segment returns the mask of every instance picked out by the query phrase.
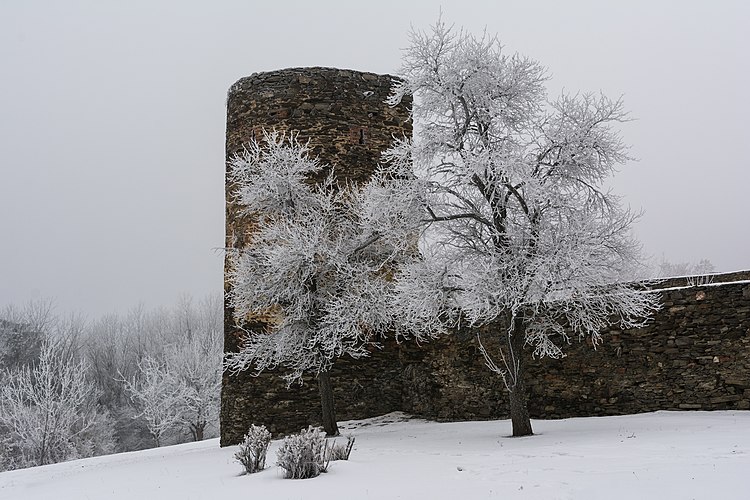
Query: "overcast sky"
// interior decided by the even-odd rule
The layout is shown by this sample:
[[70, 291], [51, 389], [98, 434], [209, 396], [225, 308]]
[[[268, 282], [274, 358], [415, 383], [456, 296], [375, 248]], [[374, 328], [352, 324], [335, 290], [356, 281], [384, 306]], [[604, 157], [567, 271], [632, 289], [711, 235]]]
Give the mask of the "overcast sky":
[[79, 311], [91, 316], [128, 309], [139, 302], [152, 306], [171, 304], [181, 292], [201, 296], [222, 289], [224, 214], [224, 144], [226, 91], [235, 80], [252, 73], [297, 66], [329, 66], [384, 73], [397, 72], [410, 27], [426, 28], [437, 19], [441, 4], [445, 20], [475, 32], [498, 33], [507, 50], [531, 56], [550, 68], [550, 91], [601, 91], [613, 97], [622, 95], [634, 119], [621, 130], [639, 162], [627, 165], [612, 183], [628, 204], [645, 212], [635, 231], [649, 254], [674, 262], [710, 259], [720, 271], [750, 269], [750, 177], [747, 151], [750, 77], [750, 4], [744, 1], [452, 1], [173, 1], [70, 1], [0, 0], [0, 306], [39, 297], [55, 297], [60, 311]]

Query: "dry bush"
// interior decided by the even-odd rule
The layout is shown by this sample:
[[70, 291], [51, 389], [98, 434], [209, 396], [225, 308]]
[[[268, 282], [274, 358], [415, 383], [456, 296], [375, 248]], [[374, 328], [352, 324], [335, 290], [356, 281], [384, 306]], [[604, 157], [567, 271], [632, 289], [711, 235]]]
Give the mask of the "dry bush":
[[299, 433], [286, 437], [277, 453], [277, 465], [285, 470], [285, 479], [302, 479], [315, 477], [326, 471], [329, 463], [325, 435], [320, 428], [310, 426], [307, 430], [303, 430]]
[[339, 444], [334, 440], [332, 444], [328, 449], [326, 457], [330, 461], [344, 460], [348, 460], [352, 450], [355, 440], [354, 436], [348, 435], [346, 443]]
[[245, 468], [246, 472], [249, 474], [261, 471], [265, 468], [266, 455], [271, 439], [271, 435], [264, 425], [259, 426], [252, 425], [239, 446], [238, 450], [235, 454], [235, 459], [241, 463]]

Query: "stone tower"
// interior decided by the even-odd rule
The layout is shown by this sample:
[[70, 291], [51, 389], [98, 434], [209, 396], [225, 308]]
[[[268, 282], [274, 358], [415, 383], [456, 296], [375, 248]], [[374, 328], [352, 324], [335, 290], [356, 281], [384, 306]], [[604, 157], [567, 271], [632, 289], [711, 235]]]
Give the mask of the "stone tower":
[[[264, 129], [298, 133], [301, 142], [307, 142], [312, 155], [335, 168], [338, 179], [356, 182], [366, 181], [377, 166], [381, 153], [391, 145], [394, 137], [410, 136], [409, 102], [405, 100], [399, 106], [391, 107], [384, 103], [390, 92], [394, 77], [332, 68], [295, 68], [263, 73], [257, 73], [241, 79], [230, 88], [227, 103], [226, 152], [227, 161], [242, 150], [244, 144], [262, 136]], [[238, 442], [251, 423], [263, 423], [273, 431], [280, 432], [316, 423], [319, 414], [316, 385], [307, 383], [287, 389], [283, 381], [272, 373], [255, 378], [246, 372], [237, 376], [224, 375], [221, 408], [221, 443], [226, 445]], [[374, 356], [362, 365], [362, 380], [355, 376], [354, 383], [361, 387], [355, 400], [345, 396], [337, 409], [340, 419], [361, 418], [383, 412], [383, 405], [360, 400], [372, 398], [364, 386], [388, 376], [390, 370], [380, 364], [378, 356]], [[243, 248], [250, 224], [232, 204], [227, 183], [226, 224], [226, 248]], [[234, 325], [231, 310], [225, 305], [225, 351], [237, 351], [241, 333]], [[284, 414], [285, 423], [283, 428], [274, 424], [274, 407], [280, 404], [288, 406], [290, 397], [299, 407], [299, 418], [289, 423], [288, 408]], [[251, 328], [262, 328], [262, 323], [246, 325]], [[401, 404], [393, 401], [394, 411]], [[391, 377], [391, 384], [398, 377]]]

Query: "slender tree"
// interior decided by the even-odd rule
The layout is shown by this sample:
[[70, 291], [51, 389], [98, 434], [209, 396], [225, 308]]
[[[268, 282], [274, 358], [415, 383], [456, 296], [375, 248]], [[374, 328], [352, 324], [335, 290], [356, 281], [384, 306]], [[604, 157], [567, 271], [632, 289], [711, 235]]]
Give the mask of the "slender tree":
[[193, 440], [197, 441], [204, 440], [206, 429], [216, 424], [218, 420], [222, 365], [222, 349], [221, 336], [207, 336], [202, 332], [202, 337], [194, 338], [190, 341], [176, 346], [166, 354], [167, 368], [173, 372], [179, 384], [184, 387], [183, 398], [180, 404], [180, 419], [183, 426], [187, 428]]
[[163, 359], [147, 356], [138, 363], [138, 376], [130, 380], [124, 379], [125, 386], [133, 403], [139, 412], [135, 417], [144, 419], [156, 446], [162, 446], [164, 436], [179, 426], [182, 421], [182, 406], [188, 394], [186, 388], [181, 382], [175, 373], [168, 368]]
[[235, 200], [254, 220], [250, 242], [246, 248], [231, 251], [228, 279], [231, 284], [229, 298], [239, 326], [255, 315], [263, 317], [268, 325], [263, 331], [249, 331], [240, 351], [226, 355], [225, 367], [233, 373], [252, 367], [255, 373], [279, 367], [284, 369], [287, 383], [300, 382], [306, 372], [318, 377], [324, 428], [328, 435], [338, 435], [330, 371], [336, 359], [345, 356], [357, 359], [369, 355], [369, 350], [377, 345], [377, 334], [385, 330], [391, 318], [387, 300], [393, 267], [415, 249], [410, 215], [394, 212], [387, 203], [406, 181], [391, 171], [381, 170], [363, 187], [337, 185], [333, 172], [317, 185], [310, 180], [329, 168], [310, 158], [306, 148], [292, 136], [288, 141], [276, 133], [266, 133], [263, 143], [254, 142], [231, 163], [231, 179], [235, 187]]
[[546, 70], [530, 58], [504, 54], [496, 38], [485, 35], [480, 39], [439, 22], [428, 32], [413, 32], [402, 68], [403, 81], [396, 84], [389, 102], [395, 106], [406, 93], [414, 95], [415, 140], [396, 142], [386, 157], [402, 171], [411, 170], [417, 175], [411, 191], [414, 198], [423, 199], [423, 219], [426, 226], [424, 260], [413, 261], [399, 274], [395, 304], [404, 327], [437, 333], [463, 322], [475, 328], [478, 344], [488, 367], [501, 376], [508, 391], [514, 436], [532, 435], [524, 383], [526, 346], [537, 356], [564, 357], [561, 347], [573, 336], [588, 336], [596, 346], [600, 341], [600, 328], [617, 321], [625, 328], [639, 327], [657, 306], [656, 298], [619, 278], [638, 262], [639, 247], [629, 232], [636, 215], [620, 206], [618, 198], [602, 187], [602, 182], [629, 159], [626, 148], [613, 126], [627, 119], [621, 101], [590, 94], [564, 95], [548, 103], [545, 92]]
[[217, 426], [222, 366], [222, 345], [219, 326], [221, 322], [214, 313], [219, 307], [215, 300], [205, 301], [197, 310], [188, 299], [182, 299], [172, 318], [172, 332], [168, 334], [162, 333], [162, 338], [172, 338], [172, 342], [165, 346], [163, 353], [146, 356], [138, 362], [137, 373], [130, 378], [121, 377], [134, 405], [139, 410], [136, 416], [144, 419], [157, 446], [162, 446], [164, 436], [178, 429], [186, 429], [194, 441], [204, 440], [206, 428]]
[[15, 465], [24, 467], [54, 463], [77, 458], [88, 457], [110, 452], [114, 449], [113, 424], [110, 418], [98, 405], [96, 392], [86, 377], [86, 364], [64, 354], [68, 350], [62, 342], [46, 339], [42, 345], [39, 358], [33, 366], [22, 366], [2, 374], [3, 383], [0, 387], [0, 429], [5, 429], [6, 446], [15, 456]]

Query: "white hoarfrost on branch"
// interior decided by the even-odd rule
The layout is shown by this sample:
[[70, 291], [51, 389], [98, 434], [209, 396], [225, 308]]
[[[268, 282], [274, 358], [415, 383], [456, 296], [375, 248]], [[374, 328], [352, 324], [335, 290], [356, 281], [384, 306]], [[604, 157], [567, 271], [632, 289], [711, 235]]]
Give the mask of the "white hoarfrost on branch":
[[272, 436], [265, 426], [261, 426], [251, 425], [247, 433], [243, 438], [243, 441], [239, 444], [238, 449], [234, 456], [236, 460], [242, 464], [246, 473], [250, 474], [262, 471], [265, 467], [267, 452]]
[[34, 366], [24, 366], [1, 374], [0, 405], [0, 434], [4, 434], [5, 466], [9, 468], [36, 466], [109, 453], [114, 449], [114, 426], [108, 415], [99, 408], [94, 387], [86, 377], [87, 368], [85, 363], [65, 354], [65, 348], [62, 343], [47, 339], [42, 344], [39, 358]]
[[707, 259], [702, 259], [696, 263], [686, 262], [673, 263], [663, 259], [657, 264], [659, 278], [682, 277], [688, 277], [688, 284], [692, 286], [697, 285], [708, 284], [712, 282], [712, 276], [715, 272], [715, 267], [711, 261]]
[[187, 428], [194, 441], [203, 440], [207, 429], [218, 424], [218, 417], [220, 402], [222, 362], [222, 340], [219, 336], [215, 338], [204, 338], [202, 343], [195, 339], [180, 346], [167, 354], [167, 362], [175, 371], [177, 376], [184, 388], [184, 397], [181, 407], [181, 419], [183, 426]]
[[157, 447], [162, 445], [164, 436], [176, 430], [187, 429], [194, 441], [201, 441], [208, 426], [215, 425], [218, 418], [220, 389], [221, 385], [221, 343], [219, 338], [202, 332], [191, 339], [183, 339], [180, 343], [170, 346], [161, 357], [147, 356], [138, 363], [138, 375], [130, 379], [125, 379], [126, 388], [139, 412], [135, 417], [144, 418]]
[[263, 317], [266, 324], [262, 331], [249, 329], [239, 352], [227, 354], [224, 367], [233, 374], [250, 368], [256, 373], [281, 367], [289, 384], [300, 380], [305, 372], [318, 376], [323, 406], [324, 429], [330, 434], [338, 433], [332, 413], [329, 372], [336, 359], [345, 356], [357, 359], [368, 355], [378, 344], [378, 334], [384, 332], [392, 320], [388, 299], [393, 268], [416, 252], [415, 230], [418, 214], [412, 198], [398, 198], [404, 192], [402, 185], [410, 182], [392, 168], [380, 169], [366, 185], [339, 184], [330, 168], [309, 157], [309, 150], [293, 136], [288, 138], [273, 132], [264, 134], [263, 142], [254, 142], [230, 163], [230, 178], [235, 202], [253, 222], [247, 248], [229, 250], [229, 299], [237, 323], [241, 326], [254, 317]]
[[135, 417], [144, 419], [157, 447], [162, 445], [163, 437], [179, 425], [181, 421], [181, 405], [187, 395], [187, 391], [177, 378], [167, 367], [163, 361], [153, 357], [146, 357], [138, 363], [138, 376], [125, 381], [126, 388], [130, 395], [131, 400], [139, 412]]
[[402, 72], [403, 81], [395, 85], [389, 103], [396, 106], [405, 94], [413, 94], [414, 141], [398, 141], [385, 156], [393, 165], [416, 174], [415, 183], [408, 190], [414, 198], [424, 200], [422, 213], [425, 229], [423, 260], [410, 262], [397, 277], [396, 311], [404, 328], [436, 334], [462, 323], [473, 328], [488, 367], [502, 376], [509, 393], [514, 435], [532, 434], [523, 381], [523, 350], [528, 345], [535, 356], [559, 358], [570, 337], [589, 337], [595, 345], [600, 342], [600, 329], [617, 322], [624, 328], [640, 327], [658, 306], [657, 298], [620, 278], [639, 263], [639, 247], [629, 233], [636, 215], [621, 207], [618, 199], [601, 184], [630, 158], [614, 126], [628, 119], [621, 101], [595, 94], [563, 95], [550, 103], [545, 95], [546, 70], [527, 57], [505, 55], [496, 37], [477, 37], [451, 28], [439, 21], [429, 33], [413, 32], [411, 47], [406, 50]]
[[316, 477], [323, 473], [327, 472], [330, 460], [327, 456], [327, 442], [320, 428], [310, 427], [306, 430], [302, 430], [298, 433], [285, 437], [277, 452], [277, 465], [285, 470], [285, 479], [306, 479]]

